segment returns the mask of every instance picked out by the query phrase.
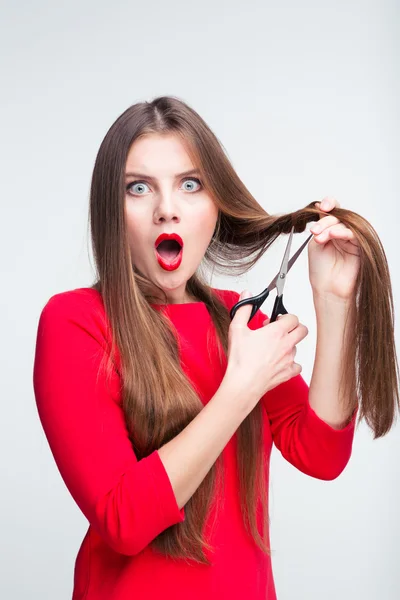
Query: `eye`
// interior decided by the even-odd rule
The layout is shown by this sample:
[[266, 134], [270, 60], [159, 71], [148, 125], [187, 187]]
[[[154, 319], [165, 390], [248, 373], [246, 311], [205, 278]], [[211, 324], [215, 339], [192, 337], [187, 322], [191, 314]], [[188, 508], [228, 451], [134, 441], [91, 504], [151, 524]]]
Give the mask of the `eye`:
[[130, 183], [126, 186], [126, 190], [130, 193], [133, 193], [129, 190], [134, 186], [137, 186], [138, 189], [142, 191], [136, 192], [133, 194], [142, 195], [143, 188], [143, 186], [147, 186], [148, 185], [144, 182], [140, 181], [135, 181]]
[[[143, 186], [149, 186], [143, 181], [134, 181], [126, 185], [126, 191], [132, 195], [143, 195]], [[184, 185], [188, 183], [190, 184], [188, 189], [186, 186], [186, 191], [191, 191], [196, 192], [200, 190], [202, 186], [201, 182], [198, 178], [192, 177], [187, 177], [183, 179]], [[190, 188], [191, 182], [197, 182], [199, 189]], [[137, 186], [136, 192], [130, 190], [135, 186]]]
[[[188, 177], [183, 180], [185, 184], [188, 182], [194, 181], [199, 184], [200, 188], [202, 186], [201, 182], [198, 178]], [[186, 191], [190, 191], [192, 190], [188, 190]], [[195, 190], [193, 191], [197, 191], [199, 190]]]

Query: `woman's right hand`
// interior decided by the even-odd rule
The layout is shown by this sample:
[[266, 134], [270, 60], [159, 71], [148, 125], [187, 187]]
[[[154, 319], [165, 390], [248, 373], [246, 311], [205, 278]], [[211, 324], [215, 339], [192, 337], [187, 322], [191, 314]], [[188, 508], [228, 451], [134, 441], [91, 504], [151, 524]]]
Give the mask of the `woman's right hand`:
[[[255, 403], [269, 390], [301, 373], [302, 366], [294, 361], [296, 353], [296, 345], [308, 335], [308, 328], [300, 323], [298, 317], [292, 314], [281, 315], [275, 322], [270, 323], [268, 318], [263, 322], [263, 326], [256, 330], [251, 330], [247, 325], [253, 305], [244, 305], [238, 309], [230, 324], [228, 342], [228, 363], [225, 376], [245, 392], [247, 398], [252, 397]], [[245, 291], [240, 295], [240, 299], [251, 297], [251, 293]]]

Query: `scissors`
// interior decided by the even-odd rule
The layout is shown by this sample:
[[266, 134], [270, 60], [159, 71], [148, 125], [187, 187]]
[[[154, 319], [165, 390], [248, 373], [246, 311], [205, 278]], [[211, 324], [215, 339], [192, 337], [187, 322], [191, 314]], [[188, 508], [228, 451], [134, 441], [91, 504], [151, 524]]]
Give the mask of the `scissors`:
[[277, 294], [270, 319], [270, 322], [274, 322], [279, 315], [288, 313], [283, 304], [283, 291], [287, 274], [299, 256], [313, 236], [313, 233], [307, 238], [289, 261], [289, 256], [293, 237], [294, 227], [292, 227], [280, 270], [265, 290], [256, 296], [243, 299], [236, 303], [232, 308], [230, 312], [230, 318], [233, 319], [239, 307], [249, 304], [253, 305], [251, 314], [248, 322], [253, 318], [257, 311], [275, 287], [277, 288]]

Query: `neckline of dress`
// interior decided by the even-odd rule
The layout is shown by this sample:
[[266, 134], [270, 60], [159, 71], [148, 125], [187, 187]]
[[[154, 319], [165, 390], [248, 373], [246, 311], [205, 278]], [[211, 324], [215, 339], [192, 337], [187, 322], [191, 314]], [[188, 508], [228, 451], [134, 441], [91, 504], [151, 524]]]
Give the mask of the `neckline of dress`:
[[[168, 308], [170, 309], [174, 307], [178, 308], [179, 307], [195, 307], [197, 306], [202, 307], [206, 307], [206, 305], [204, 301], [194, 301], [196, 302], [178, 303], [171, 303], [165, 304], [153, 303], [149, 303], [151, 307], [160, 308]], [[102, 297], [101, 293], [97, 290], [91, 287], [89, 288], [85, 288], [95, 292], [101, 299]]]
[[189, 307], [200, 306], [204, 305], [205, 307], [205, 302], [201, 301], [195, 301], [197, 302], [179, 303], [171, 303], [163, 304], [155, 303], [151, 303], [150, 302], [151, 306], [160, 307], [170, 308], [177, 307]]

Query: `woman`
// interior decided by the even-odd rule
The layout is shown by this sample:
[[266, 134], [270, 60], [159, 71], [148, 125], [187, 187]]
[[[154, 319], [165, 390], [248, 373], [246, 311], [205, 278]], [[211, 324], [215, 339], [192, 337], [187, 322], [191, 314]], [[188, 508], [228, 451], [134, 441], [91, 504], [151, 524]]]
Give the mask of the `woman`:
[[308, 475], [327, 480], [337, 478], [350, 458], [357, 411], [371, 419], [377, 436], [386, 432], [393, 421], [394, 403], [385, 398], [379, 425], [373, 419], [369, 396], [361, 400], [354, 385], [355, 325], [354, 297], [360, 269], [360, 220], [351, 229], [328, 212], [341, 210], [333, 199], [325, 198], [319, 207], [309, 207], [289, 221], [304, 230], [304, 215], [319, 222], [311, 227], [314, 237], [309, 246], [309, 269], [317, 320], [317, 347], [310, 388], [301, 377], [301, 366], [295, 362], [296, 345], [307, 336], [307, 328], [291, 313], [271, 323], [260, 310], [247, 326], [252, 307], [242, 306], [230, 323], [229, 310], [240, 299], [236, 291], [212, 289], [201, 272], [208, 265], [233, 272], [253, 265], [281, 231], [289, 230], [285, 218], [270, 217], [254, 199], [237, 176], [218, 141], [198, 114], [177, 98], [163, 97], [129, 107], [114, 123], [103, 140], [94, 166], [90, 202], [91, 235], [98, 276], [95, 285], [55, 294], [44, 307], [39, 322], [34, 369], [34, 388], [39, 415], [57, 466], [73, 498], [90, 523], [75, 563], [73, 600], [93, 600], [230, 598], [275, 599], [268, 533], [268, 481], [270, 453], [273, 441], [288, 461]]

